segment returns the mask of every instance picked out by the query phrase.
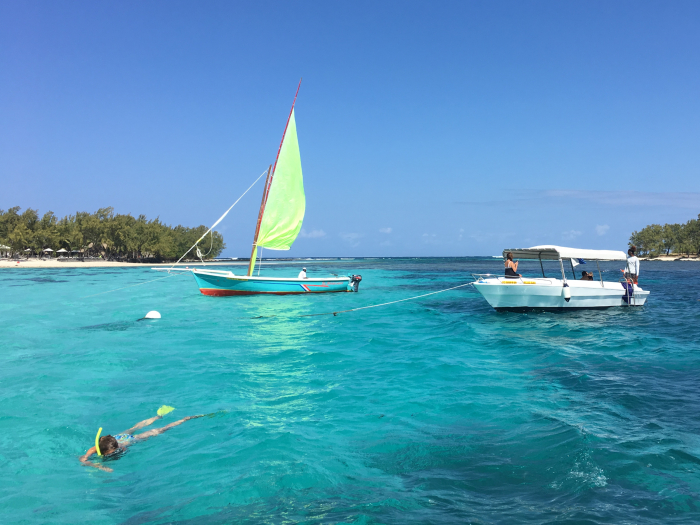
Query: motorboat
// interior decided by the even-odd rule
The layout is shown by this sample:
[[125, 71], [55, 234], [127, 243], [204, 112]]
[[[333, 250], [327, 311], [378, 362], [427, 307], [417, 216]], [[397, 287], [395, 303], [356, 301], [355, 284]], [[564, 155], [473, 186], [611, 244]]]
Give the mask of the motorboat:
[[[623, 251], [578, 249], [549, 245], [543, 245], [530, 248], [507, 249], [502, 252], [505, 260], [507, 252], [512, 252], [514, 260], [532, 260], [540, 262], [542, 277], [521, 276], [523, 277], [498, 276], [491, 274], [473, 274], [475, 288], [496, 311], [530, 311], [534, 310], [555, 311], [642, 306], [646, 303], [649, 293], [623, 275], [619, 281], [604, 281], [600, 265], [601, 261], [627, 261], [626, 255]], [[583, 280], [576, 277], [576, 266], [595, 261], [598, 272], [598, 280]], [[561, 277], [546, 277], [543, 261], [558, 261]], [[565, 263], [570, 267], [574, 279], [566, 278]]]

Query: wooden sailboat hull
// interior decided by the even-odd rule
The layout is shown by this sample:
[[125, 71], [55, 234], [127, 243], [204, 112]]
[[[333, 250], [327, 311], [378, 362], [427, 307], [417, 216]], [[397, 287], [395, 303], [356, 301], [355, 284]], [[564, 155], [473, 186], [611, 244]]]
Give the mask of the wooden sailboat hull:
[[210, 296], [223, 296], [267, 294], [278, 295], [341, 292], [353, 291], [350, 277], [333, 277], [320, 279], [314, 278], [301, 279], [297, 278], [278, 278], [235, 275], [231, 272], [214, 270], [191, 270], [194, 276], [201, 293]]

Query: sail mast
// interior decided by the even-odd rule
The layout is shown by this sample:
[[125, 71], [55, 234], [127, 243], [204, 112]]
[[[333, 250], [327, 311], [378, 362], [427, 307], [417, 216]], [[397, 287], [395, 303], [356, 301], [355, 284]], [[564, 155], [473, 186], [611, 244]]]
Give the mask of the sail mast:
[[252, 276], [254, 270], [257, 248], [257, 244], [260, 227], [264, 213], [265, 207], [269, 193], [274, 177], [275, 171], [279, 157], [293, 111], [300, 87], [302, 79], [300, 79], [295, 95], [282, 138], [272, 170], [268, 170], [268, 174], [264, 190], [257, 223], [248, 271], [248, 276]]
[[264, 205], [266, 200], [267, 193], [267, 189], [269, 185], [272, 166], [271, 164], [268, 169], [266, 180], [263, 191], [262, 199], [257, 222], [254, 238], [253, 248], [249, 265], [248, 274], [250, 276], [254, 270], [255, 260], [257, 248], [257, 242], [264, 209]]

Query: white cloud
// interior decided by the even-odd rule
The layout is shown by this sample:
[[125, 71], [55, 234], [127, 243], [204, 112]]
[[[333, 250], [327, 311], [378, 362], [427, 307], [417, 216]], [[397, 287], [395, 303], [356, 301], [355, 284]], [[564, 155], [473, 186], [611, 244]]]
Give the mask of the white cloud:
[[570, 231], [562, 232], [562, 238], [570, 240], [574, 239], [579, 236], [582, 235], [583, 232], [575, 230], [568, 230]]
[[595, 229], [597, 234], [600, 236], [602, 236], [606, 234], [610, 228], [609, 225], [605, 224], [607, 225], [597, 225]]
[[322, 229], [318, 230], [313, 230], [309, 232], [306, 232], [303, 228], [301, 231], [301, 237], [306, 238], [320, 238], [326, 236], [326, 234]]
[[379, 231], [381, 233], [389, 234], [392, 233], [392, 228], [390, 227], [386, 227], [384, 228], [380, 228]]
[[351, 247], [355, 247], [359, 245], [360, 244], [359, 239], [364, 236], [362, 235], [364, 234], [354, 233], [344, 233], [340, 235], [342, 239], [349, 243]]

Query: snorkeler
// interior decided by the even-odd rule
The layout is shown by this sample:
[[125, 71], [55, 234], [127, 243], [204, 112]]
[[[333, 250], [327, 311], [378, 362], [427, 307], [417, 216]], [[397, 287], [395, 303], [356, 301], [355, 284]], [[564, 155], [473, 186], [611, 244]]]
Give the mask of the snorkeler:
[[153, 429], [136, 435], [132, 435], [133, 431], [149, 426], [157, 420], [174, 409], [171, 407], [163, 406], [158, 411], [158, 415], [149, 419], [140, 422], [124, 432], [114, 436], [110, 435], [99, 437], [101, 429], [96, 439], [95, 446], [91, 447], [80, 459], [81, 463], [109, 472], [114, 471], [111, 468], [88, 461], [91, 455], [96, 454], [104, 456], [108, 456], [117, 452], [122, 451], [135, 443], [160, 434], [191, 419], [204, 417], [204, 415], [189, 416], [160, 428]]

